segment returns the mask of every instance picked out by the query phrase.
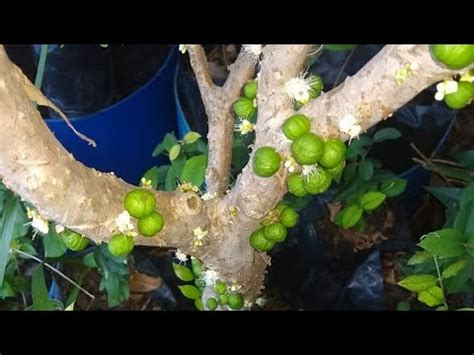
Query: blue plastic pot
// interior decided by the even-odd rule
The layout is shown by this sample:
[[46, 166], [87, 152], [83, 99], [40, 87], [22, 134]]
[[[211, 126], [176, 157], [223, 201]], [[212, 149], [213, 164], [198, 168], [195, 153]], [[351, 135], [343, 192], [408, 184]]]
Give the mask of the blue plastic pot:
[[67, 126], [62, 119], [53, 118], [46, 120], [47, 125], [67, 150], [73, 154], [76, 159], [88, 166], [103, 172], [113, 172], [119, 177], [132, 184], [138, 184], [144, 173], [150, 168], [161, 163], [161, 159], [152, 157], [153, 150], [167, 132], [176, 130], [176, 112], [173, 88], [173, 76], [175, 72], [177, 56], [177, 48], [173, 48], [165, 63], [149, 82], [132, 94], [111, 106], [92, 114], [75, 117], [69, 117], [72, 123], [77, 130], [96, 141], [97, 147], [90, 146], [75, 135]]

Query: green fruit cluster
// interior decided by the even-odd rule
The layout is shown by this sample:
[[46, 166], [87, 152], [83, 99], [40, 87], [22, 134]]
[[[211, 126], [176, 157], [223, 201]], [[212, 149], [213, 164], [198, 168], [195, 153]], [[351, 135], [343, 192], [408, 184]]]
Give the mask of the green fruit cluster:
[[237, 292], [228, 292], [227, 287], [225, 283], [219, 280], [217, 280], [214, 285], [214, 291], [217, 296], [217, 300], [213, 298], [208, 299], [206, 304], [209, 310], [215, 310], [217, 304], [229, 306], [228, 307], [235, 310], [240, 309], [244, 306], [244, 299], [242, 294]]
[[433, 55], [437, 60], [445, 65], [451, 69], [461, 69], [473, 63], [474, 63], [474, 44], [454, 45], [442, 45], [438, 44], [431, 46], [431, 51]]
[[244, 95], [240, 97], [233, 103], [232, 107], [234, 112], [237, 117], [242, 118], [248, 119], [254, 123], [257, 113], [257, 109], [255, 105], [258, 87], [256, 80], [250, 80], [244, 85], [243, 92]]
[[454, 109], [461, 109], [467, 106], [474, 98], [474, 83], [467, 81], [458, 81], [458, 88], [456, 92], [448, 94], [444, 96], [444, 100], [447, 106]]

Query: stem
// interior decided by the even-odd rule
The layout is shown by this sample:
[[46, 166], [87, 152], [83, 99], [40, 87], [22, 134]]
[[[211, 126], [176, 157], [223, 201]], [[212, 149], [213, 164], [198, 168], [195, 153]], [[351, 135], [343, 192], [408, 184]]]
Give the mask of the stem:
[[41, 89], [42, 84], [44, 76], [45, 65], [48, 52], [48, 45], [46, 44], [42, 44], [44, 45], [41, 45], [40, 57], [39, 59], [37, 71], [35, 79], [35, 86], [39, 89]]
[[433, 256], [438, 276], [438, 280], [443, 293], [443, 303], [447, 311], [448, 309], [449, 311], [448, 303], [447, 305], [446, 299], [446, 295], [443, 283], [439, 266], [437, 260], [436, 256]]
[[93, 299], [95, 299], [95, 296], [90, 293], [74, 281], [57, 269], [53, 267], [53, 266], [34, 256], [30, 254], [14, 248], [12, 250], [17, 253], [24, 256], [28, 257], [42, 264], [72, 284], [88, 296]]

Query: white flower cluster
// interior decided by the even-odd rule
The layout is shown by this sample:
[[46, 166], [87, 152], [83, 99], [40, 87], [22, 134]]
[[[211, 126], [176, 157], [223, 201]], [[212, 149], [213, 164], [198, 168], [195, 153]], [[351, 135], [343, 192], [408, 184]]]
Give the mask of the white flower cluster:
[[345, 114], [339, 122], [339, 130], [343, 133], [348, 134], [352, 140], [354, 137], [358, 137], [362, 129], [361, 125], [360, 125], [358, 120], [351, 114]]
[[128, 211], [124, 211], [118, 215], [115, 220], [115, 224], [118, 230], [122, 233], [133, 236], [136, 236], [137, 234], [138, 233], [134, 232], [134, 227], [132, 223], [130, 213], [129, 215]]
[[49, 232], [49, 228], [48, 221], [40, 215], [38, 211], [37, 210], [33, 210], [27, 207], [27, 217], [32, 220], [29, 224], [37, 231], [38, 231], [43, 234], [47, 234]]
[[245, 135], [254, 131], [255, 127], [255, 125], [248, 120], [246, 119], [240, 119], [240, 123], [236, 125], [236, 129], [235, 130], [239, 132], [241, 135]]
[[176, 259], [177, 259], [181, 262], [185, 263], [188, 259], [187, 255], [179, 249], [176, 249], [175, 254]]
[[242, 45], [244, 51], [248, 53], [257, 58], [259, 58], [262, 53], [263, 49], [263, 45], [259, 44], [246, 44]]
[[438, 83], [436, 86], [437, 91], [435, 95], [435, 100], [440, 101], [442, 101], [446, 95], [453, 93], [455, 93], [458, 89], [458, 85], [457, 81], [451, 80], [445, 80], [445, 81]]
[[289, 97], [300, 103], [305, 104], [310, 100], [310, 92], [311, 88], [309, 80], [305, 80], [301, 74], [299, 77], [293, 78], [286, 82], [284, 86], [284, 90]]
[[199, 227], [198, 227], [193, 230], [194, 238], [193, 246], [197, 248], [202, 246], [203, 245], [203, 241], [204, 237], [209, 233], [207, 231], [203, 230]]

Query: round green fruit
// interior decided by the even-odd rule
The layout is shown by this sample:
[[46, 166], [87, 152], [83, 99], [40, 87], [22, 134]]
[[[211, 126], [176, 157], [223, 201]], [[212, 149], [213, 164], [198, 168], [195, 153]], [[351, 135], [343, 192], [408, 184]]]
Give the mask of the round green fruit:
[[452, 69], [461, 69], [473, 63], [474, 63], [474, 45], [432, 45], [431, 50], [433, 54], [436, 59], [444, 64], [448, 67]]
[[142, 218], [147, 216], [151, 214], [155, 210], [156, 206], [156, 201], [155, 197], [153, 193], [147, 190], [143, 189], [136, 189], [131, 191], [125, 196], [124, 203], [124, 208], [128, 211], [130, 215], [136, 218]]
[[447, 106], [454, 109], [462, 109], [470, 103], [474, 96], [474, 83], [466, 81], [459, 81], [458, 84], [458, 90], [453, 93], [445, 95], [444, 99]]
[[291, 145], [291, 151], [294, 158], [299, 164], [304, 165], [312, 165], [317, 163], [320, 158], [323, 154], [324, 150], [324, 143], [322, 139], [316, 135], [312, 133], [306, 133], [301, 136], [294, 141]]
[[219, 304], [223, 305], [227, 305], [228, 304], [229, 296], [227, 293], [222, 294], [218, 295], [218, 300]]
[[280, 221], [285, 227], [289, 228], [293, 227], [297, 224], [298, 220], [299, 217], [297, 212], [292, 208], [290, 207], [286, 207], [281, 213], [280, 217]]
[[115, 234], [108, 242], [108, 249], [111, 254], [115, 256], [124, 256], [128, 254], [133, 250], [134, 246], [133, 237], [123, 234]]
[[195, 258], [191, 258], [191, 264], [193, 273], [195, 276], [200, 277], [202, 274], [202, 266], [201, 262], [197, 259]]
[[269, 177], [275, 174], [279, 170], [281, 162], [281, 157], [275, 149], [271, 147], [261, 147], [256, 150], [253, 159], [253, 169], [256, 175], [263, 177]]
[[233, 293], [228, 295], [228, 306], [232, 309], [236, 310], [237, 309], [241, 309], [244, 305], [244, 300], [243, 296], [239, 293]]
[[326, 191], [329, 187], [332, 181], [331, 176], [327, 173], [325, 169], [319, 168], [312, 174], [308, 176], [308, 178], [303, 180], [305, 190], [309, 193], [315, 195], [313, 194], [318, 194]]
[[285, 203], [281, 202], [277, 204], [274, 209], [280, 216], [282, 212], [282, 211], [289, 206]]
[[139, 219], [138, 224], [138, 229], [141, 234], [146, 237], [152, 237], [158, 233], [162, 230], [164, 225], [164, 221], [163, 217], [160, 213], [156, 212], [152, 212], [151, 214], [143, 218]]
[[263, 252], [269, 251], [274, 245], [274, 242], [271, 241], [266, 239], [262, 228], [255, 231], [253, 232], [250, 237], [250, 243], [253, 248], [258, 251]]
[[241, 97], [233, 103], [233, 109], [237, 117], [244, 118], [248, 118], [253, 116], [256, 110], [254, 106], [253, 100], [246, 97]]
[[287, 138], [291, 140], [295, 140], [305, 134], [309, 133], [311, 124], [310, 120], [304, 115], [300, 114], [295, 114], [286, 120], [282, 127], [283, 132]]
[[323, 89], [323, 83], [321, 77], [317, 75], [310, 75], [308, 78], [310, 89], [309, 93], [311, 98], [315, 98], [319, 96]]
[[256, 98], [257, 94], [257, 84], [256, 80], [251, 80], [247, 82], [244, 87], [244, 95], [248, 98], [252, 100]]
[[206, 306], [208, 310], [213, 311], [217, 308], [218, 304], [218, 301], [214, 298], [210, 297], [206, 302]]
[[325, 168], [331, 169], [337, 167], [345, 158], [346, 150], [346, 146], [341, 140], [337, 139], [328, 139], [324, 144], [324, 152], [319, 160], [319, 164]]
[[288, 191], [294, 195], [298, 197], [302, 197], [307, 194], [307, 192], [304, 186], [303, 180], [301, 176], [298, 174], [292, 174], [288, 179], [287, 183]]
[[335, 177], [339, 175], [343, 170], [346, 164], [346, 161], [344, 160], [342, 160], [338, 165], [333, 168], [327, 169], [326, 170], [328, 174], [332, 177]]
[[277, 222], [278, 223], [273, 223], [269, 225], [264, 228], [264, 238], [272, 242], [279, 242], [284, 241], [287, 235], [287, 230], [283, 223]]
[[65, 230], [61, 235], [65, 244], [67, 248], [73, 251], [80, 251], [84, 250], [87, 246], [88, 245], [88, 241], [84, 236], [77, 233], [71, 230]]
[[218, 279], [215, 283], [213, 288], [216, 293], [218, 294], [222, 294], [226, 293], [227, 289], [227, 287], [225, 283], [219, 280]]

